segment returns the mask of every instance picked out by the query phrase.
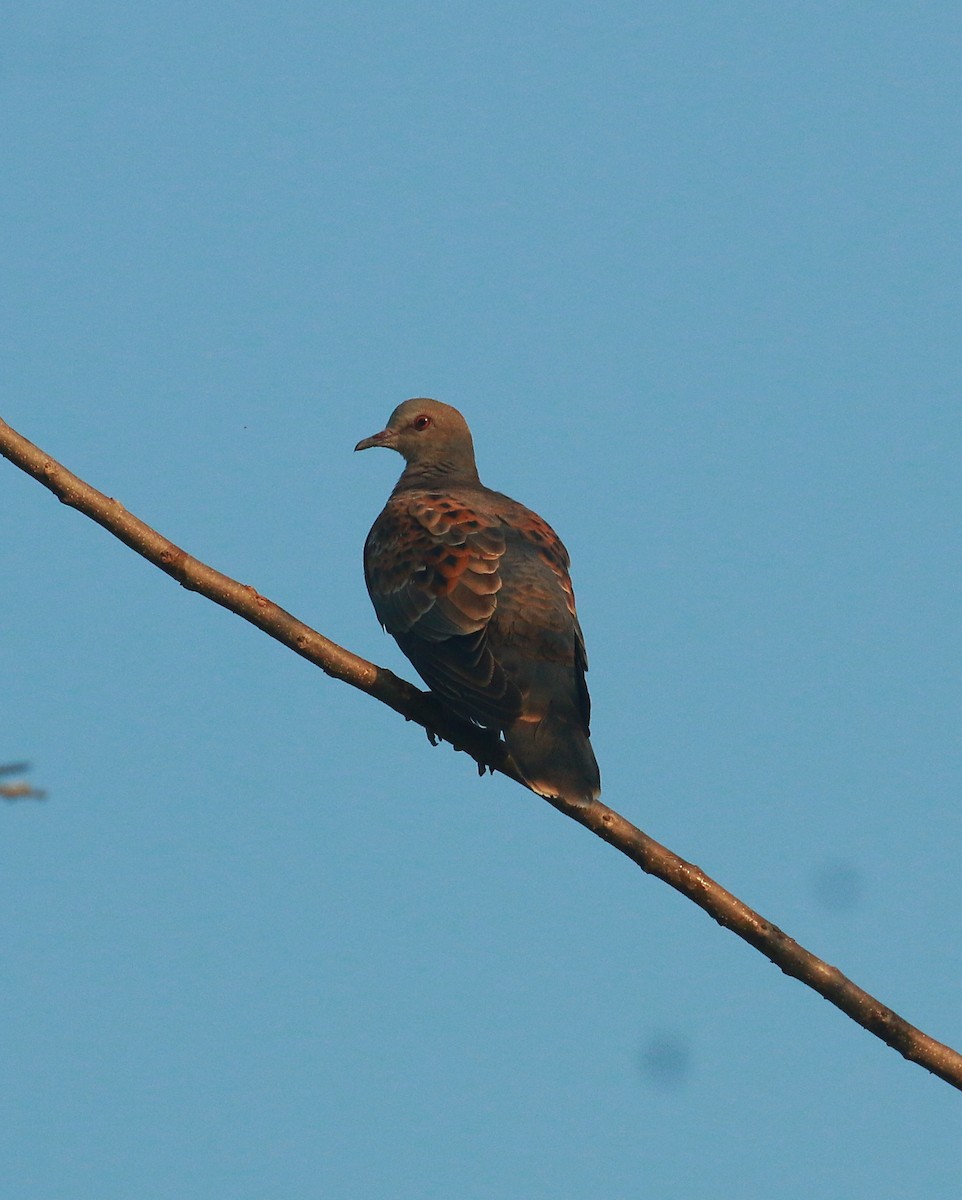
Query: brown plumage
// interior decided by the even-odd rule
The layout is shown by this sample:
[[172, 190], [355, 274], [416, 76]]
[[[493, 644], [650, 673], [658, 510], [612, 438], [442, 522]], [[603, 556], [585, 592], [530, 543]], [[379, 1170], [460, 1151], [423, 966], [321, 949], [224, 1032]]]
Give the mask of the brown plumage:
[[411, 399], [397, 407], [384, 431], [358, 443], [356, 450], [382, 445], [399, 451], [407, 466], [368, 536], [364, 552], [365, 581], [380, 623], [389, 631], [432, 691], [458, 716], [501, 733], [522, 776], [537, 793], [586, 805], [600, 794], [599, 772], [589, 739], [590, 702], [585, 681], [587, 659], [568, 572], [569, 556], [557, 535], [540, 517], [509, 497], [484, 487], [478, 478], [470, 430], [458, 410], [432, 399]]

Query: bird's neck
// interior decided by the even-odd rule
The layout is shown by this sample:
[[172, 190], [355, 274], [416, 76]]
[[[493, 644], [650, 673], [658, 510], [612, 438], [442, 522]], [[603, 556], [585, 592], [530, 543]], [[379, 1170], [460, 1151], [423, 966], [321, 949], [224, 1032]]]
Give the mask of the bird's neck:
[[463, 486], [467, 485], [480, 486], [480, 479], [474, 462], [467, 463], [447, 462], [442, 461], [429, 464], [409, 463], [403, 472], [394, 490], [396, 492], [428, 487], [444, 487], [456, 485]]

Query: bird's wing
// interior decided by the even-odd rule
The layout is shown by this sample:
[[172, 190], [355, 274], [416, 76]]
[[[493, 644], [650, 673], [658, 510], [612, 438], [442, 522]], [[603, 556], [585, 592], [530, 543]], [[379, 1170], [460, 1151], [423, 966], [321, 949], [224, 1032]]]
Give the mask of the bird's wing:
[[520, 695], [492, 654], [488, 644], [487, 626], [497, 607], [497, 596], [502, 586], [500, 568], [506, 545], [501, 518], [479, 505], [439, 492], [408, 492], [391, 498], [369, 535], [365, 548], [365, 579], [380, 623], [390, 632], [429, 686], [446, 698], [461, 715], [486, 724], [501, 725], [518, 714]]
[[500, 634], [498, 641], [505, 646], [511, 660], [518, 652], [530, 662], [527, 670], [513, 670], [511, 674], [532, 676], [537, 663], [561, 665], [572, 671], [577, 708], [587, 732], [590, 719], [590, 702], [585, 679], [588, 663], [583, 634], [578, 620], [574, 593], [569, 573], [570, 559], [564, 544], [549, 524], [534, 512], [504, 496], [503, 506], [509, 542], [508, 557], [510, 565], [496, 620]]
[[414, 493], [392, 498], [371, 530], [365, 546], [365, 578], [380, 623], [394, 636], [413, 632], [426, 641], [439, 641], [455, 636], [475, 633], [484, 627], [496, 608], [496, 595], [502, 585], [499, 568], [506, 544], [498, 519], [437, 493]]

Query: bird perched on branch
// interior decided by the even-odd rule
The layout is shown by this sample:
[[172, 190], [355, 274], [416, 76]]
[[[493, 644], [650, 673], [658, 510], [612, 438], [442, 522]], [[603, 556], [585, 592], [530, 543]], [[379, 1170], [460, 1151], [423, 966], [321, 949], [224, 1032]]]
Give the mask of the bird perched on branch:
[[600, 776], [589, 738], [590, 702], [585, 680], [587, 660], [569, 575], [569, 557], [560, 539], [543, 519], [511, 498], [487, 488], [479, 480], [470, 431], [460, 411], [435, 400], [416, 398], [397, 407], [384, 430], [357, 443], [356, 451], [380, 445], [396, 450], [406, 461], [405, 469], [364, 544], [364, 565], [367, 587], [378, 618], [435, 695], [455, 715], [501, 734], [524, 781], [537, 793], [583, 806], [600, 795]]

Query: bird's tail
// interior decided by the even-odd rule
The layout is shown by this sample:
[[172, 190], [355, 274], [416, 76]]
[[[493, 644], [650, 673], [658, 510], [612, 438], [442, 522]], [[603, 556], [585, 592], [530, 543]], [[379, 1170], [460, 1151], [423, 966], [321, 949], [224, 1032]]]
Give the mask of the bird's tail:
[[562, 799], [573, 805], [589, 806], [600, 794], [600, 772], [587, 734], [581, 722], [554, 712], [549, 709], [545, 715], [518, 718], [504, 733], [505, 742], [515, 764], [529, 786], [540, 795]]

